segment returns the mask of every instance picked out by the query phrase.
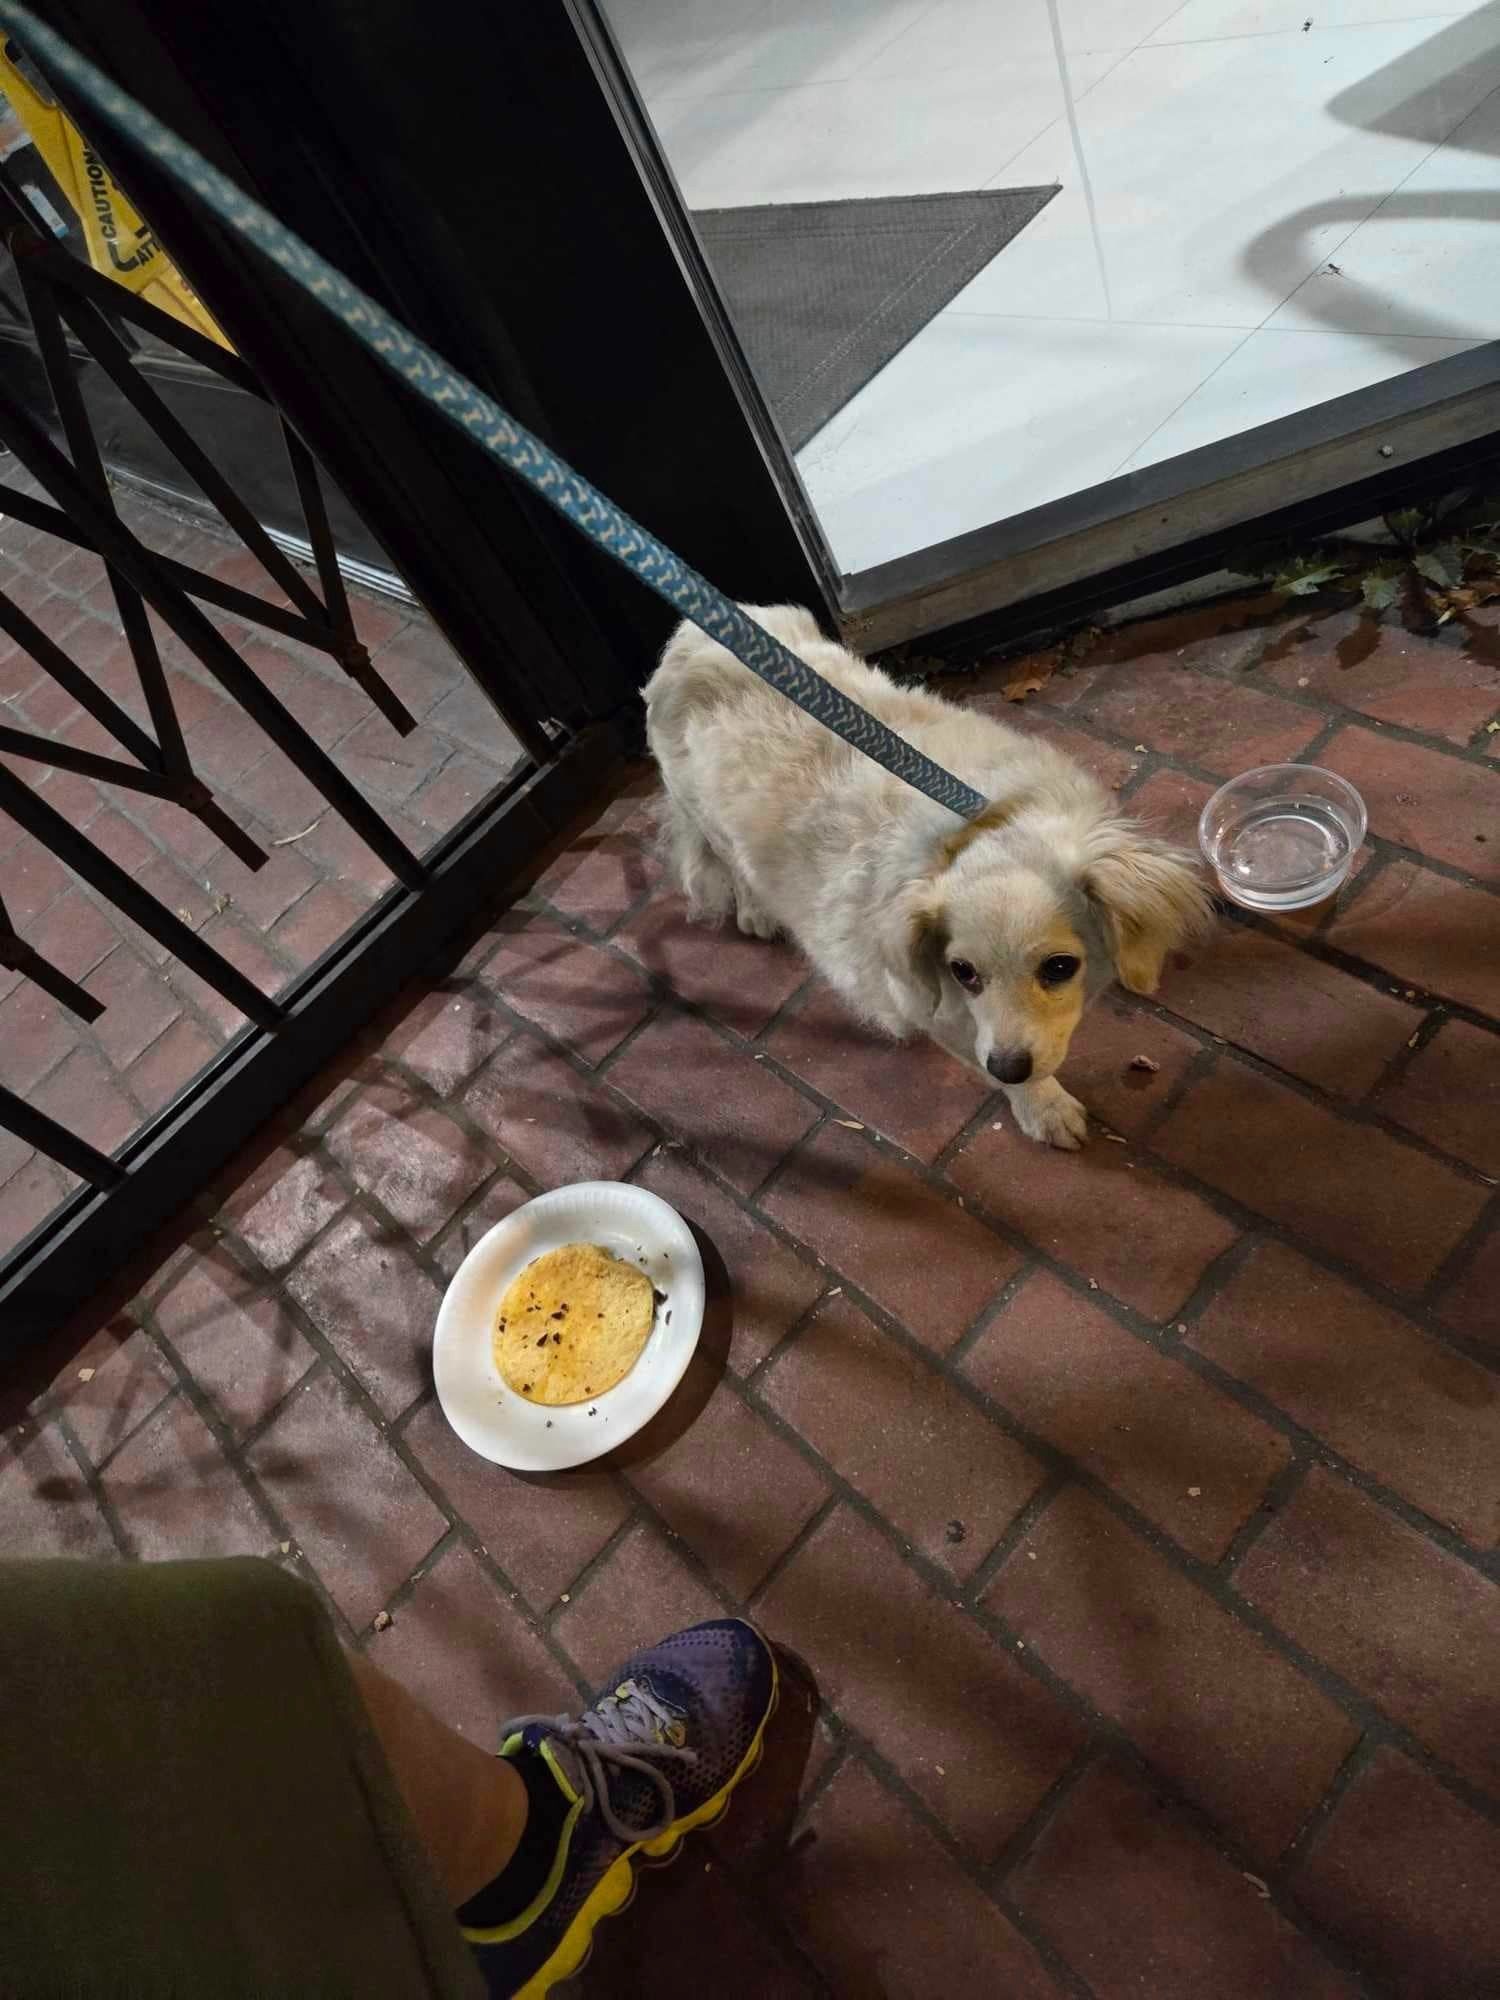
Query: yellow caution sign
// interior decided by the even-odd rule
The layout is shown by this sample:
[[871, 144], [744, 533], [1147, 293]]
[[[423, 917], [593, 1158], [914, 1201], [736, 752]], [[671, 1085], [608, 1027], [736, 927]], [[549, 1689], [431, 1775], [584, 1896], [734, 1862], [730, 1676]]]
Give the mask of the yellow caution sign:
[[81, 223], [92, 267], [197, 332], [228, 349], [230, 343], [165, 253], [153, 229], [142, 219], [90, 145], [57, 104], [48, 99], [0, 43], [0, 88]]

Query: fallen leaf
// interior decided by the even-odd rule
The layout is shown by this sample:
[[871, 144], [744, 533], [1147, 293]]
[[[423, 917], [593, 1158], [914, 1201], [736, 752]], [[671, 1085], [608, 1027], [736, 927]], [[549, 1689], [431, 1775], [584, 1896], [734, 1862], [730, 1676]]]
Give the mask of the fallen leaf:
[[1461, 560], [1449, 544], [1438, 548], [1423, 550], [1413, 557], [1413, 566], [1419, 575], [1444, 591], [1452, 591], [1459, 585]]
[[1004, 700], [1015, 703], [1023, 702], [1031, 695], [1045, 688], [1060, 663], [1061, 654], [1054, 650], [1029, 655], [1020, 660], [1010, 662], [1011, 676], [1001, 687]]
[[1344, 575], [1344, 566], [1325, 557], [1307, 556], [1294, 559], [1272, 579], [1272, 589], [1284, 595], [1297, 596], [1313, 595]]
[[1441, 603], [1442, 609], [1439, 622], [1444, 624], [1449, 618], [1490, 600], [1496, 594], [1493, 590], [1464, 585], [1442, 593], [1429, 592], [1429, 597], [1432, 601]]
[[1201, 1486], [1190, 1486], [1187, 1490], [1188, 1497], [1196, 1498], [1201, 1497], [1202, 1491]]
[[92, 1367], [84, 1367], [77, 1371], [78, 1379], [82, 1382], [86, 1383], [92, 1380], [97, 1371]]

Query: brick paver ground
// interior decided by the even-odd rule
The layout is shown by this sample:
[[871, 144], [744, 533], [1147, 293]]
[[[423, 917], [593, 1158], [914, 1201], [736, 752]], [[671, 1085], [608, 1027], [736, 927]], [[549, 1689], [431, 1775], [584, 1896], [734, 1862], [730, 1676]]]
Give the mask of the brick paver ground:
[[[1477, 2000], [1500, 1993], [1500, 1231], [1500, 895], [1500, 772], [1493, 759], [1500, 679], [1485, 642], [1439, 644], [1312, 613], [1279, 620], [1238, 611], [1135, 627], [1018, 713], [1093, 761], [1128, 799], [1184, 825], [1216, 777], [1263, 756], [1322, 756], [1366, 787], [1373, 829], [1357, 882], [1339, 909], [1280, 926], [1237, 918], [1151, 1002], [1108, 997], [1080, 1031], [1068, 1076], [1104, 1125], [1080, 1157], [1019, 1141], [983, 1085], [930, 1052], [884, 1049], [841, 1018], [787, 949], [688, 930], [650, 855], [648, 781], [627, 790], [468, 952], [285, 1114], [121, 1311], [94, 1328], [10, 1435], [0, 1476], [0, 1538], [8, 1549], [137, 1557], [253, 1549], [313, 1579], [345, 1633], [478, 1739], [510, 1708], [564, 1705], [633, 1643], [720, 1608], [746, 1608], [800, 1660], [766, 1766], [710, 1844], [646, 1887], [583, 1981], [592, 1994], [1009, 1996], [1009, 2000], [1262, 2000], [1272, 1994]], [[533, 1192], [585, 1174], [636, 1178], [700, 1227], [714, 1296], [699, 1358], [664, 1423], [616, 1460], [551, 1480], [514, 1478], [465, 1452], [434, 1407], [426, 1357], [438, 1292], [476, 1234]]]
[[[313, 962], [391, 885], [391, 874], [189, 652], [157, 625], [164, 665], [193, 767], [270, 858], [253, 873], [196, 820], [172, 805], [6, 753], [1, 761], [268, 994]], [[0, 1081], [108, 1152], [159, 1111], [245, 1023], [241, 1014], [0, 815], [0, 892], [20, 936], [107, 1006], [91, 1029], [17, 974], [0, 967]], [[450, 829], [518, 757], [516, 743], [427, 618], [392, 601], [351, 591], [353, 619], [377, 669], [419, 724], [402, 738], [329, 656], [219, 612], [210, 614], [264, 681], [417, 854]], [[101, 560], [0, 514], [0, 587], [144, 727], [150, 722]], [[130, 763], [107, 732], [8, 638], [0, 637], [0, 723]], [[116, 501], [127, 523], [158, 551], [284, 606], [286, 601], [244, 549], [121, 491]], [[46, 1216], [78, 1182], [71, 1174], [0, 1131], [0, 1256]], [[7, 459], [4, 483], [27, 488], [27, 478]]]

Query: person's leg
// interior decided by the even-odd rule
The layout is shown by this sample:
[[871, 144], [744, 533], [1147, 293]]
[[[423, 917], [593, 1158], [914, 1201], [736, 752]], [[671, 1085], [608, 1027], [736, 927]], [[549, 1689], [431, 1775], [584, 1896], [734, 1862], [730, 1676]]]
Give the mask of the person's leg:
[[57, 1992], [214, 1993], [218, 2000], [315, 1988], [331, 2000], [379, 1992], [384, 2000], [460, 2000], [483, 1978], [492, 1994], [538, 2000], [582, 1963], [599, 1920], [628, 1902], [636, 1859], [664, 1858], [684, 1835], [714, 1819], [757, 1759], [776, 1696], [777, 1669], [768, 1643], [746, 1622], [723, 1618], [675, 1634], [626, 1661], [583, 1714], [524, 1716], [502, 1727], [497, 1756], [456, 1735], [368, 1661], [344, 1653], [314, 1592], [264, 1561], [153, 1564], [0, 1563], [0, 1792], [8, 1802], [0, 1821], [0, 1981], [7, 2000], [40, 2000]]
[[[6, 2000], [54, 2000], [57, 1994], [208, 1995], [224, 2000], [316, 1991], [322, 2000], [472, 2000], [485, 1986], [406, 1802], [324, 1607], [312, 1590], [267, 1561], [151, 1563], [0, 1562], [0, 1880], [0, 1987]], [[474, 1789], [493, 1777], [495, 1762], [456, 1738]]]
[[437, 1720], [418, 1700], [361, 1655], [348, 1655], [353, 1677], [394, 1778], [449, 1901], [455, 1910], [500, 1875], [513, 1858], [526, 1826], [528, 1803], [526, 1788], [514, 1765], [466, 1740]]

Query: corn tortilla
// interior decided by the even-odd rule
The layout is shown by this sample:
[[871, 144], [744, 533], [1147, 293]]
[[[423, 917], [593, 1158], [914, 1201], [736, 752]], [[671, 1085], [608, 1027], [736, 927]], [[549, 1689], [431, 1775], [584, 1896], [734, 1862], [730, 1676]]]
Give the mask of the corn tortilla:
[[494, 1360], [505, 1384], [527, 1400], [546, 1406], [570, 1405], [600, 1395], [620, 1381], [637, 1361], [653, 1327], [655, 1305], [653, 1287], [647, 1274], [595, 1245], [577, 1242], [548, 1252], [532, 1261], [505, 1289], [493, 1335]]

